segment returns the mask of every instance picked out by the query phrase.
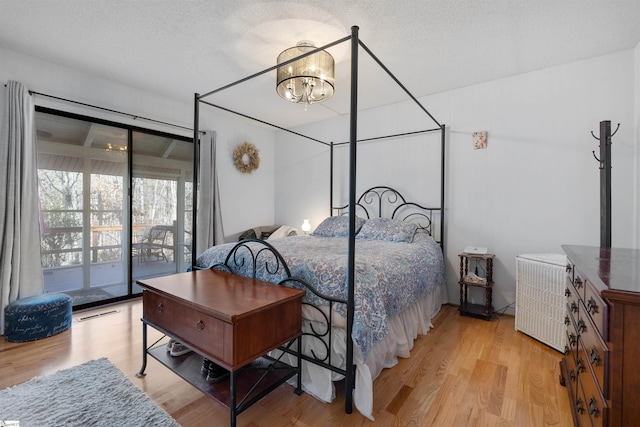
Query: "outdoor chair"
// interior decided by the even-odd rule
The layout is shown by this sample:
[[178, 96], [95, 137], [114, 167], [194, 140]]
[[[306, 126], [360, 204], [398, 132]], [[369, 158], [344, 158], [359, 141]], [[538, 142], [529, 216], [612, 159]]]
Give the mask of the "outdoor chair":
[[165, 253], [167, 235], [169, 230], [165, 228], [155, 227], [147, 227], [141, 241], [132, 245], [133, 255], [137, 257], [137, 264], [141, 262], [146, 263], [152, 261], [158, 261], [163, 260], [168, 263], [168, 259]]

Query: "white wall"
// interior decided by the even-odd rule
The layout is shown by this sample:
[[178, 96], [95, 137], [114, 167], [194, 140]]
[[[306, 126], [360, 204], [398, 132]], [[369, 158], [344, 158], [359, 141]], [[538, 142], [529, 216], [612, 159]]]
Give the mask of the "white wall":
[[[599, 169], [591, 151], [598, 151], [598, 143], [589, 133], [599, 134], [599, 121], [611, 120], [613, 129], [621, 122], [620, 129], [612, 140], [613, 221], [612, 241], [615, 247], [637, 247], [634, 230], [639, 219], [633, 210], [638, 198], [636, 171], [638, 167], [634, 109], [635, 52], [631, 50], [481, 84], [422, 98], [421, 102], [442, 123], [447, 124], [446, 197], [447, 218], [446, 239], [447, 278], [450, 302], [458, 302], [458, 254], [467, 245], [487, 246], [496, 256], [494, 271], [494, 307], [501, 309], [515, 302], [515, 257], [522, 253], [562, 253], [561, 244], [599, 245]], [[278, 134], [276, 144], [276, 221], [296, 225], [304, 218], [311, 218], [314, 228], [328, 213], [328, 150], [288, 135]], [[397, 187], [408, 197], [429, 205], [434, 196], [429, 190], [434, 179], [428, 172], [437, 167], [413, 138], [411, 142], [395, 140], [368, 144], [359, 157], [359, 190], [378, 183]], [[410, 126], [419, 118], [409, 103], [363, 112], [359, 115], [359, 138], [373, 129], [386, 133], [382, 128]], [[323, 140], [347, 141], [346, 118], [304, 127], [296, 130]], [[488, 131], [488, 149], [473, 151], [471, 133], [480, 130]], [[346, 163], [341, 159], [335, 174], [339, 188], [346, 180]]]
[[640, 186], [640, 43], [638, 43], [634, 49], [635, 57], [635, 61], [634, 100], [635, 107], [634, 111], [635, 147], [636, 168], [634, 178], [632, 182], [632, 186], [635, 195], [634, 212], [634, 222], [635, 232], [633, 233], [634, 237], [634, 247], [640, 247], [640, 221], [637, 220], [640, 216]]
[[[255, 225], [272, 224], [274, 220], [273, 183], [274, 165], [274, 134], [272, 130], [242, 121], [202, 105], [200, 128], [217, 130], [219, 178], [225, 235], [235, 234]], [[9, 50], [0, 48], [0, 81], [16, 80], [26, 85], [30, 90], [106, 108], [133, 114], [190, 128], [193, 126], [193, 94], [185, 94], [184, 100], [171, 100], [130, 87], [82, 73], [66, 67], [44, 61]], [[192, 132], [143, 120], [135, 120], [131, 118], [36, 95], [35, 102], [39, 105], [89, 116], [192, 137]], [[245, 141], [253, 143], [260, 151], [261, 167], [251, 175], [243, 175], [233, 167], [232, 154], [235, 146]], [[0, 112], [5, 109], [7, 90], [0, 87]]]

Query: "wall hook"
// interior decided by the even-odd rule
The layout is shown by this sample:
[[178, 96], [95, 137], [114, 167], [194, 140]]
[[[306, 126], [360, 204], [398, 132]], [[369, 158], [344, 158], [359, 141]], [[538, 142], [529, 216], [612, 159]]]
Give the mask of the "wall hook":
[[599, 169], [604, 169], [604, 164], [596, 155], [594, 149], [592, 152], [593, 156], [599, 163]]
[[[609, 135], [609, 139], [608, 141], [609, 145], [611, 143], [611, 139], [610, 138], [614, 136], [616, 134], [620, 127], [620, 123], [618, 123], [616, 129]], [[592, 130], [590, 132], [593, 138], [599, 141], [600, 141], [600, 138], [596, 137]]]
[[611, 133], [611, 137], [615, 135], [619, 129], [620, 125], [620, 124], [619, 122], [616, 128], [616, 130]]

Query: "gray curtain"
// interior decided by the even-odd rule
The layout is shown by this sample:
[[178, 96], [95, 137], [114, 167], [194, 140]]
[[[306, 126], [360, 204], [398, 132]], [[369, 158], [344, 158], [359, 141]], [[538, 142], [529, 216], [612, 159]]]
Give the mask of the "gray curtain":
[[4, 182], [0, 187], [0, 240], [1, 244], [0, 253], [0, 334], [4, 334], [5, 321], [4, 310], [8, 304], [18, 299], [43, 293], [43, 280], [40, 256], [38, 185], [36, 161], [36, 141], [34, 119], [35, 111], [33, 99], [26, 87], [19, 82], [9, 81], [7, 85], [7, 100], [0, 141], [0, 176]]
[[216, 133], [213, 131], [206, 131], [200, 138], [199, 190], [198, 197], [197, 222], [197, 247], [194, 255], [197, 256], [213, 245], [224, 243], [224, 233], [222, 221], [222, 212], [221, 208], [217, 175], [216, 158]]

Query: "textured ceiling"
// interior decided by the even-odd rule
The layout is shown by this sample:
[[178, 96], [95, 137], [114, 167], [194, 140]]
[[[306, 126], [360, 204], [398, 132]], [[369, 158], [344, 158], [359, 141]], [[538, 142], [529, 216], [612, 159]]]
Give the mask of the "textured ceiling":
[[[319, 46], [348, 36], [352, 25], [359, 26], [361, 40], [416, 97], [633, 48], [640, 42], [640, 0], [378, 0], [360, 1], [332, 0], [313, 1], [227, 0], [117, 0], [101, 1], [79, 0], [0, 0], [0, 46], [188, 103], [192, 102], [193, 93], [205, 93], [272, 66], [278, 53], [302, 40], [312, 40]], [[347, 113], [349, 80], [348, 45], [344, 43], [329, 50], [336, 59], [336, 95], [330, 100], [307, 109], [281, 101], [275, 91], [275, 71], [208, 98], [208, 100], [286, 127]], [[361, 50], [359, 106], [365, 108], [407, 99]]]

